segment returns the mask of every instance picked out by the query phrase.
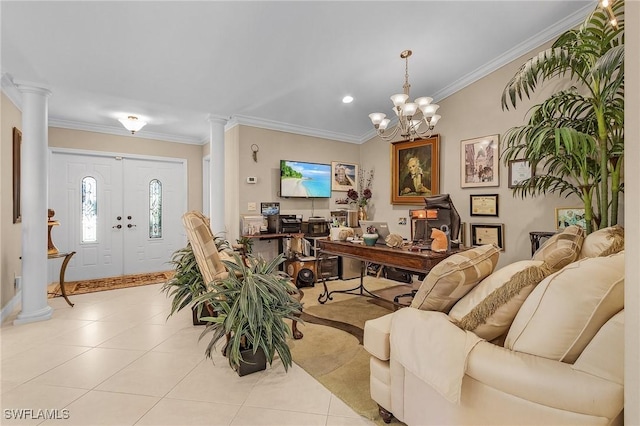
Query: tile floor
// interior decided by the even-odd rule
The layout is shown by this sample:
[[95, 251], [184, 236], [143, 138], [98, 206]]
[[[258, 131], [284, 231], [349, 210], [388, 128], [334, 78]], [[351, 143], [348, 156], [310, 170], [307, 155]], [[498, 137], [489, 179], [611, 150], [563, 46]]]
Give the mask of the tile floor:
[[[244, 425], [374, 425], [361, 417], [295, 364], [286, 374], [279, 359], [265, 371], [242, 377], [230, 369], [226, 360], [217, 351], [213, 359], [205, 359], [204, 352], [206, 343], [197, 341], [203, 327], [191, 326], [191, 312], [186, 310], [166, 319], [170, 302], [159, 290], [160, 284], [72, 296], [75, 307], [70, 308], [62, 298], [49, 299], [49, 304], [55, 309], [52, 320], [17, 326], [12, 326], [13, 317], [7, 319], [0, 330], [1, 350], [1, 424], [48, 425]], [[48, 410], [46, 414], [65, 419], [45, 419], [39, 410]], [[12, 418], [22, 413], [23, 420]]]

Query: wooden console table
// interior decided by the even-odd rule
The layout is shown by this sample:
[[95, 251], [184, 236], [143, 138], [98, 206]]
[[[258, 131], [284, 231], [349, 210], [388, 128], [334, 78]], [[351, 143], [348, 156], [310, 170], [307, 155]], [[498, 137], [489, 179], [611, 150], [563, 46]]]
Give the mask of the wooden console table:
[[407, 270], [418, 273], [427, 273], [440, 262], [453, 254], [467, 250], [467, 248], [463, 247], [446, 252], [434, 252], [430, 250], [416, 251], [409, 251], [408, 247], [398, 248], [391, 248], [384, 245], [367, 246], [363, 244], [337, 241], [322, 240], [318, 242], [322, 253], [353, 258], [363, 261], [360, 276], [359, 286], [346, 290], [338, 290], [328, 291], [325, 280], [323, 279], [324, 291], [318, 298], [319, 303], [323, 304], [328, 300], [332, 300], [331, 293], [345, 293], [378, 297], [364, 287], [364, 272], [366, 262], [375, 263]]
[[63, 297], [72, 308], [75, 304], [71, 302], [67, 296], [65, 288], [65, 274], [67, 266], [72, 257], [76, 252], [72, 251], [67, 253], [60, 253], [48, 254], [48, 259], [53, 259], [64, 258], [63, 262], [62, 262], [60, 270], [59, 281], [61, 293]]

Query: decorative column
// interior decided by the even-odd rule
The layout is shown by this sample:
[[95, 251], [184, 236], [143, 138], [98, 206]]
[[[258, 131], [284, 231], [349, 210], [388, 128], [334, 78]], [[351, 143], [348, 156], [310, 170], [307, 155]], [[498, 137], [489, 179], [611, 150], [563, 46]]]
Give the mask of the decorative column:
[[52, 94], [48, 89], [29, 83], [15, 82], [22, 95], [22, 137], [21, 160], [21, 206], [22, 228], [22, 306], [14, 324], [21, 324], [51, 319], [53, 309], [48, 305], [47, 298], [48, 271], [47, 262], [48, 240], [47, 241], [48, 201], [48, 97]]
[[225, 168], [224, 161], [225, 157], [224, 142], [224, 129], [227, 122], [226, 118], [209, 115], [208, 120], [210, 124], [210, 160], [209, 164], [210, 170], [209, 176], [210, 198], [210, 216], [211, 228], [214, 234], [225, 231]]

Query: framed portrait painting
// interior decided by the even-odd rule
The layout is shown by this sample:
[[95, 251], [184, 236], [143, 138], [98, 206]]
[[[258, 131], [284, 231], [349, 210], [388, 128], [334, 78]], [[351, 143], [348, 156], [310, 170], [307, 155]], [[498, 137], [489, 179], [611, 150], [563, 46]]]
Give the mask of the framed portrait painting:
[[492, 135], [461, 141], [461, 188], [486, 187], [490, 187], [499, 186], [499, 135]]
[[572, 225], [576, 225], [586, 229], [585, 211], [584, 207], [563, 207], [559, 208], [556, 208], [555, 213], [556, 230], [562, 230], [567, 227]]
[[331, 162], [332, 172], [332, 185], [331, 187], [332, 191], [347, 191], [350, 189], [358, 190], [357, 186], [358, 184], [358, 164], [333, 161]]
[[399, 141], [391, 144], [391, 184], [391, 204], [424, 205], [426, 197], [439, 194], [439, 135], [435, 135], [428, 138], [411, 141]]

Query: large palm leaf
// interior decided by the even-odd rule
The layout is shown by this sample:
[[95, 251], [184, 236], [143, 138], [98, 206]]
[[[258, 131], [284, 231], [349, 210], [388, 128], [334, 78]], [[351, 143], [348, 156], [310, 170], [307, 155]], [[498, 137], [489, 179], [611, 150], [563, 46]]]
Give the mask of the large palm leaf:
[[617, 223], [619, 193], [622, 189], [621, 174], [624, 140], [624, 0], [617, 0], [611, 8], [618, 19], [618, 27], [610, 26], [607, 14], [598, 7], [578, 29], [568, 31], [561, 35], [552, 46], [525, 62], [505, 87], [501, 100], [503, 109], [515, 108], [524, 97], [528, 97], [546, 81], [563, 77], [573, 82], [573, 86], [555, 93], [547, 100], [531, 109], [529, 121], [526, 125], [510, 129], [505, 135], [505, 149], [502, 155], [505, 163], [514, 159], [526, 159], [545, 170], [543, 175], [533, 176], [514, 189], [514, 195], [534, 196], [557, 192], [562, 195], [575, 194], [584, 202], [588, 233], [593, 226], [605, 227]]

